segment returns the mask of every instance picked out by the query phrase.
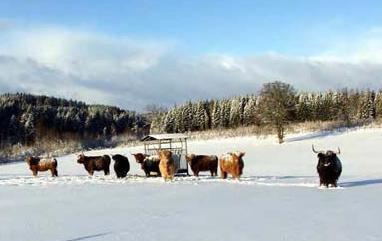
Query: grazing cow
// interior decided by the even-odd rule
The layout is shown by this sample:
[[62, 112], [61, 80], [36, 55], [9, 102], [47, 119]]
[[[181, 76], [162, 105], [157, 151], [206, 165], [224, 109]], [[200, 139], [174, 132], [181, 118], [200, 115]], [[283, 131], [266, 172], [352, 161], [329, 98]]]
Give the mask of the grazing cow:
[[242, 157], [246, 154], [243, 152], [230, 152], [232, 153], [227, 153], [221, 156], [220, 158], [220, 162], [221, 178], [225, 179], [227, 178], [227, 174], [231, 174], [234, 179], [239, 179], [243, 172], [244, 164]]
[[141, 166], [141, 168], [145, 173], [146, 177], [149, 177], [151, 173], [152, 172], [158, 173], [157, 174], [157, 176], [161, 176], [161, 174], [159, 168], [159, 164], [160, 160], [158, 155], [153, 155], [149, 156], [145, 154], [141, 153], [137, 153], [135, 154], [131, 154], [135, 157], [137, 164], [138, 162]]
[[26, 158], [26, 161], [29, 166], [29, 168], [32, 172], [33, 176], [37, 176], [38, 172], [42, 172], [50, 170], [51, 172], [52, 177], [58, 176], [57, 167], [57, 160], [54, 158], [42, 158], [29, 156], [29, 157]]
[[130, 169], [130, 166], [128, 158], [122, 155], [118, 154], [114, 155], [113, 154], [112, 159], [115, 161], [114, 166], [114, 170], [118, 178], [125, 178]]
[[159, 167], [161, 174], [165, 181], [171, 181], [173, 178], [177, 170], [175, 162], [173, 158], [173, 155], [171, 151], [165, 150], [160, 150], [159, 153], [160, 162]]
[[313, 145], [312, 144], [312, 149], [314, 153], [317, 153], [318, 158], [317, 171], [319, 175], [320, 182], [320, 186], [324, 185], [329, 188], [329, 185], [334, 185], [332, 186], [337, 187], [337, 182], [341, 174], [342, 170], [342, 166], [341, 162], [337, 156], [339, 153], [340, 155], [340, 150], [338, 147], [338, 152], [336, 152], [329, 150], [325, 152], [323, 151], [317, 151], [315, 150]]
[[213, 176], [217, 176], [218, 161], [218, 157], [214, 155], [199, 155], [189, 154], [191, 155], [186, 155], [186, 159], [191, 168], [193, 172], [194, 176], [198, 176], [200, 171], [210, 171], [212, 177]]
[[94, 171], [104, 171], [105, 175], [109, 175], [110, 171], [110, 164], [111, 160], [109, 156], [108, 155], [98, 156], [85, 156], [84, 154], [80, 154], [78, 157], [77, 161], [79, 164], [83, 164], [88, 173], [92, 176], [94, 173]]

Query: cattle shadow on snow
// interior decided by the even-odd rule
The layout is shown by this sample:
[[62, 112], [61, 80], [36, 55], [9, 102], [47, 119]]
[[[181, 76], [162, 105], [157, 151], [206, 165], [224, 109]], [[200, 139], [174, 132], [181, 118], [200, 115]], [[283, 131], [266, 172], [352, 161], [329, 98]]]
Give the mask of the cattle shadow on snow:
[[323, 138], [323, 137], [340, 135], [342, 134], [350, 131], [350, 129], [342, 128], [344, 129], [340, 129], [333, 131], [321, 131], [307, 134], [300, 136], [287, 138], [286, 137], [285, 142], [296, 142], [301, 141], [314, 139], [319, 138]]
[[290, 175], [292, 176], [242, 176], [241, 180], [242, 179], [259, 180], [259, 179], [276, 180], [294, 179], [304, 179], [317, 178], [317, 176], [294, 176]]
[[73, 239], [65, 240], [68, 241], [79, 241], [84, 240], [91, 239], [99, 237], [101, 237], [111, 234], [111, 232], [105, 232], [107, 233], [102, 233], [90, 235], [78, 237]]
[[382, 179], [365, 179], [367, 180], [351, 181], [347, 182], [343, 182], [339, 183], [339, 186], [344, 187], [353, 187], [362, 186], [375, 185], [382, 184]]

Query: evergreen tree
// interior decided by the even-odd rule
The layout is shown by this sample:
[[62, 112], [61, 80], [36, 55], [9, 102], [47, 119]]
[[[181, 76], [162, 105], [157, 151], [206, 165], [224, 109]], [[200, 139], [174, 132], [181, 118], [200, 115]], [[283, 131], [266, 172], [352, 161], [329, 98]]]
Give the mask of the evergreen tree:
[[248, 126], [255, 124], [258, 124], [258, 122], [256, 119], [256, 98], [255, 96], [251, 96], [245, 106], [243, 112], [243, 125]]
[[211, 122], [212, 128], [216, 128], [214, 129], [221, 127], [221, 102], [219, 100], [215, 100], [217, 101], [214, 101], [212, 113]]

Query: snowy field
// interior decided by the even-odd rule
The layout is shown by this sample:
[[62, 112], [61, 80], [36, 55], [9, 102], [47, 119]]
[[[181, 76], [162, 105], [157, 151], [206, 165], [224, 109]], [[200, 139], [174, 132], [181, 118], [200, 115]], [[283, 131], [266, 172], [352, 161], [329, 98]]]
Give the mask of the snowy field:
[[[93, 177], [88, 177], [82, 165], [77, 164], [75, 154], [58, 158], [59, 178], [51, 178], [49, 173], [40, 174], [37, 178], [32, 177], [25, 163], [12, 164], [0, 166], [0, 240], [56, 241], [103, 240], [198, 240], [258, 240], [262, 241], [299, 240], [316, 241], [333, 240], [337, 241], [354, 240], [382, 240], [382, 220], [381, 216], [382, 192], [382, 161], [381, 157], [382, 129], [363, 129], [346, 132], [326, 133], [307, 133], [288, 137], [285, 144], [277, 145], [275, 138], [260, 139], [249, 137], [189, 142], [189, 152], [201, 154], [219, 154], [229, 151], [237, 150], [246, 151], [244, 173], [241, 181], [225, 180], [209, 177], [206, 172], [201, 178], [187, 177], [176, 177], [172, 183], [164, 183], [161, 178], [145, 178], [130, 153], [142, 151], [142, 147], [110, 149], [85, 153], [90, 155], [123, 153], [128, 156], [132, 169], [127, 178], [118, 181], [112, 169], [112, 176], [104, 177], [100, 172]], [[343, 173], [339, 181], [340, 188], [318, 188], [318, 179], [315, 168], [317, 161], [311, 150], [311, 144], [315, 144], [317, 149], [335, 148], [339, 146], [342, 152], [340, 156], [343, 166]]]

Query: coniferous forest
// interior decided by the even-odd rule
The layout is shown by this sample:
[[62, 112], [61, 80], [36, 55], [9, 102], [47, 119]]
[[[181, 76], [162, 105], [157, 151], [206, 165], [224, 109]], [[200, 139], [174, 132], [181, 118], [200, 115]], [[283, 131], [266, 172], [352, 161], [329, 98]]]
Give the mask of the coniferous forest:
[[31, 145], [43, 140], [49, 140], [53, 141], [66, 139], [83, 140], [107, 140], [114, 136], [124, 133], [129, 133], [133, 135], [141, 135], [147, 123], [143, 116], [134, 112], [120, 109], [116, 107], [100, 105], [88, 105], [82, 102], [44, 96], [36, 96], [28, 94], [19, 93], [15, 94], [5, 94], [0, 96], [0, 124], [2, 128], [0, 130], [0, 136], [1, 146], [12, 145]]
[[[232, 128], [255, 125], [261, 126], [269, 124], [266, 115], [267, 106], [261, 108], [262, 95], [258, 95], [248, 95], [222, 99], [201, 100], [193, 102], [189, 101], [185, 103], [174, 107], [163, 113], [159, 114], [152, 120], [151, 127], [151, 132], [169, 132], [202, 131], [211, 129]], [[382, 91], [364, 90], [349, 90], [345, 89], [338, 91], [310, 92], [293, 94], [292, 102], [288, 109], [286, 118], [289, 123], [297, 123], [309, 121], [342, 121], [349, 124], [355, 121], [371, 120], [382, 117]], [[273, 109], [272, 105], [268, 109]]]

